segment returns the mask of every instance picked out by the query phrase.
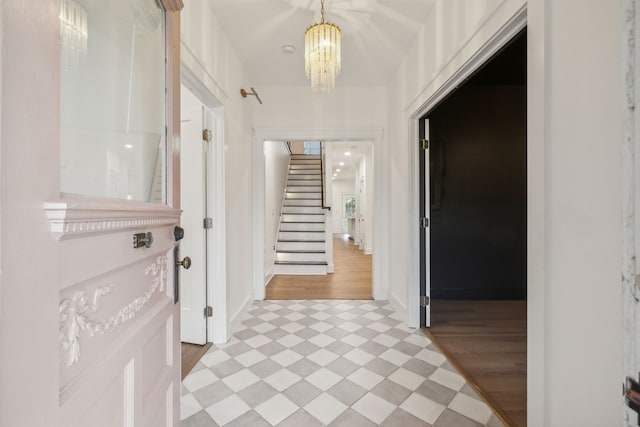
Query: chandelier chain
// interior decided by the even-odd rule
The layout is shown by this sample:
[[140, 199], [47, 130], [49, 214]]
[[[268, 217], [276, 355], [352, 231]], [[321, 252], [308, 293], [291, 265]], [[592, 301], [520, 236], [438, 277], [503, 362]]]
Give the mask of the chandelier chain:
[[321, 23], [325, 23], [324, 12], [324, 0], [321, 0]]

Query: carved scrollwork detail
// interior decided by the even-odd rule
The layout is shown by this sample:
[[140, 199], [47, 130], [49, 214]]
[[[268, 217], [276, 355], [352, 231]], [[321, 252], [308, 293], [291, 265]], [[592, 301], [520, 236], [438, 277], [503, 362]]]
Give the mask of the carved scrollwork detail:
[[154, 263], [145, 268], [145, 276], [152, 275], [153, 277], [151, 284], [144, 294], [123, 307], [114, 315], [103, 321], [92, 320], [89, 315], [96, 312], [100, 307], [100, 300], [112, 291], [113, 284], [95, 289], [90, 302], [85, 290], [77, 291], [71, 298], [63, 300], [59, 306], [59, 342], [60, 360], [65, 366], [70, 367], [79, 361], [80, 353], [80, 347], [79, 340], [81, 331], [85, 331], [89, 337], [104, 333], [135, 317], [136, 315], [158, 290], [161, 294], [165, 290], [167, 279], [167, 256], [159, 256]]

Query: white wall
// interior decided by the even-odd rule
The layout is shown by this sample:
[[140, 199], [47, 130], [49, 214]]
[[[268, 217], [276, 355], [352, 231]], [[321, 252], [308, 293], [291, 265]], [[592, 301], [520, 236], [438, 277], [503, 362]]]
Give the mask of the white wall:
[[[529, 358], [533, 379], [539, 371], [544, 372], [544, 383], [537, 386], [534, 396], [544, 396], [546, 426], [576, 425], [587, 426], [620, 425], [623, 401], [620, 396], [622, 347], [621, 328], [621, 205], [622, 107], [624, 103], [622, 88], [621, 50], [623, 17], [620, 2], [567, 0], [562, 2], [543, 2], [538, 0], [531, 3], [532, 12], [546, 15], [547, 19], [532, 22], [529, 74], [533, 77], [528, 93], [532, 95], [530, 117], [545, 124], [529, 134], [529, 142], [544, 152], [544, 172], [539, 164], [534, 164], [534, 176], [529, 180], [540, 186], [544, 179], [544, 224], [530, 225], [530, 235], [535, 239], [538, 233], [544, 233], [544, 260], [530, 259], [530, 267], [544, 266], [544, 281], [538, 280], [529, 288], [536, 298], [530, 308], [545, 316], [532, 325], [532, 333], [543, 334], [543, 351], [531, 352]], [[566, 394], [567, 384], [573, 384], [572, 393]], [[593, 345], [593, 337], [598, 337], [597, 346]], [[533, 53], [545, 52], [543, 57]]]
[[[544, 0], [530, 0], [528, 4], [528, 193], [528, 424], [534, 426], [615, 426], [622, 424], [621, 369], [621, 191], [620, 165], [621, 147], [622, 75], [620, 53], [622, 15], [620, 3], [601, 0], [552, 2]], [[480, 52], [526, 3], [521, 0], [454, 1], [439, 0], [414, 44], [410, 47], [389, 88], [389, 119], [388, 140], [392, 143], [390, 171], [391, 187], [389, 203], [394, 231], [390, 253], [391, 276], [397, 278], [391, 285], [390, 299], [403, 311], [409, 299], [407, 292], [411, 264], [410, 237], [415, 231], [408, 219], [412, 215], [408, 189], [412, 187], [409, 158], [409, 118], [423, 105], [438, 96], [438, 92], [458, 70], [463, 69], [476, 52]]]
[[353, 177], [350, 179], [344, 179], [331, 181], [332, 183], [332, 233], [345, 233], [346, 231], [343, 226], [344, 224], [344, 214], [343, 195], [355, 195], [355, 178]]
[[290, 156], [288, 150], [283, 141], [264, 141], [265, 172], [264, 181], [265, 203], [264, 209], [265, 213], [264, 260], [265, 284], [272, 278], [275, 258], [275, 252], [274, 247], [276, 244], [282, 210], [283, 201], [288, 172], [288, 168]]
[[237, 322], [242, 311], [251, 301], [253, 297], [251, 264], [252, 230], [252, 183], [251, 166], [252, 118], [252, 98], [243, 99], [239, 94], [239, 88], [249, 86], [250, 82], [242, 65], [213, 13], [210, 0], [192, 0], [185, 3], [181, 18], [181, 58], [183, 75], [187, 75], [191, 82], [202, 86], [201, 91], [209, 93], [224, 109], [224, 137], [226, 169], [226, 202], [227, 312], [228, 320], [232, 323]]
[[374, 185], [374, 163], [372, 147], [369, 147], [365, 155], [364, 161], [365, 193], [365, 204], [364, 208], [365, 218], [364, 228], [365, 234], [363, 249], [366, 254], [373, 254], [374, 220], [374, 196], [375, 192]]
[[385, 101], [386, 91], [384, 87], [339, 87], [329, 96], [312, 95], [309, 87], [262, 87], [257, 88], [264, 103], [263, 108], [257, 108], [254, 113], [254, 127], [259, 128], [329, 128], [333, 129], [382, 128], [386, 126], [387, 116], [387, 109]]

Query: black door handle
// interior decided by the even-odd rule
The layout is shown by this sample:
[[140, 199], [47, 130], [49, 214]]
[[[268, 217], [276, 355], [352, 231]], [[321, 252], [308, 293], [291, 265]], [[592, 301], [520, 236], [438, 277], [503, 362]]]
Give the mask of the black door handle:
[[183, 228], [179, 226], [175, 226], [174, 229], [174, 237], [176, 241], [183, 239], [184, 235], [184, 230]]

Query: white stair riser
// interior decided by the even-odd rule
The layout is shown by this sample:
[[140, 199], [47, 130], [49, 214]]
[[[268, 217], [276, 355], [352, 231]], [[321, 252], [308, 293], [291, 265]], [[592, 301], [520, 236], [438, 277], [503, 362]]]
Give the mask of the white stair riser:
[[295, 192], [314, 193], [318, 193], [322, 192], [322, 187], [320, 186], [311, 186], [291, 185], [293, 186], [288, 186], [286, 189], [287, 192]]
[[286, 253], [276, 253], [276, 261], [280, 261], [305, 262], [321, 262], [326, 261], [326, 253]]
[[303, 200], [289, 199], [285, 199], [284, 204], [286, 206], [295, 206], [316, 207], [321, 207], [322, 201], [321, 199], [315, 200]]
[[286, 222], [305, 222], [324, 223], [324, 214], [314, 215], [292, 214], [283, 214], [281, 217], [281, 221]]
[[325, 232], [304, 232], [286, 231], [282, 231], [279, 235], [279, 240], [285, 240], [308, 241], [325, 241]]
[[284, 214], [320, 214], [324, 215], [324, 210], [320, 207], [306, 207], [288, 206], [284, 206], [282, 212]]
[[322, 187], [321, 185], [321, 181], [319, 180], [288, 180], [287, 183], [287, 188], [291, 188], [298, 189], [298, 187], [312, 187], [319, 188], [321, 189], [317, 192], [321, 192]]
[[308, 159], [310, 160], [304, 159], [291, 159], [290, 164], [291, 165], [320, 165], [320, 160], [314, 159]]
[[277, 242], [277, 250], [290, 251], [294, 251], [298, 250], [303, 251], [325, 251], [325, 242]]
[[285, 197], [287, 198], [285, 199], [319, 199], [323, 198], [321, 193], [295, 193], [287, 192]]
[[327, 275], [327, 265], [311, 265], [307, 266], [297, 265], [280, 265], [276, 264], [274, 267], [274, 274], [287, 275]]
[[324, 222], [320, 223], [289, 223], [283, 222], [280, 226], [280, 231], [324, 231]]
[[288, 176], [289, 180], [293, 179], [298, 180], [321, 180], [321, 174], [319, 173], [311, 173], [308, 171], [291, 171]]
[[290, 170], [317, 170], [319, 173], [321, 170], [321, 168], [319, 164], [318, 165], [310, 164], [290, 164]]

